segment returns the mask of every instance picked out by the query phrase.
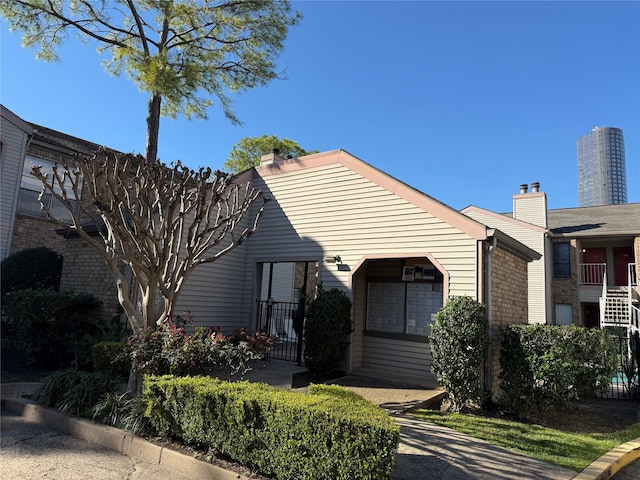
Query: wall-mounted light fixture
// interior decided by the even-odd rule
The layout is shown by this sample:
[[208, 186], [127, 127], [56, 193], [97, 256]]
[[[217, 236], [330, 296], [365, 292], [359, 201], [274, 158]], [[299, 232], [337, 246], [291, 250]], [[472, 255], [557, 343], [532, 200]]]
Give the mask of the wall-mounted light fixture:
[[327, 255], [329, 256], [325, 256], [325, 262], [330, 263], [342, 263], [341, 257], [338, 255]]

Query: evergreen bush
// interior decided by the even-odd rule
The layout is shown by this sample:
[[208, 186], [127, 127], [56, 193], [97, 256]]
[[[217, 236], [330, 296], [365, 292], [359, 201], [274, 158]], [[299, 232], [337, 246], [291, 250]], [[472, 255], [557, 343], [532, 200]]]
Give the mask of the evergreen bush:
[[69, 366], [72, 362], [83, 369], [91, 366], [91, 348], [102, 335], [103, 327], [92, 311], [100, 305], [100, 301], [90, 294], [75, 294], [71, 292], [58, 292], [50, 290], [18, 290], [7, 294], [3, 307], [4, 318], [12, 332], [9, 342], [10, 349], [27, 364], [52, 369]]
[[7, 257], [0, 264], [0, 286], [1, 298], [3, 302], [6, 294], [13, 291], [22, 290], [59, 290], [63, 257], [51, 249], [44, 247], [38, 247], [22, 250]]
[[103, 372], [115, 378], [120, 378], [127, 379], [131, 368], [131, 360], [126, 351], [126, 343], [121, 341], [101, 341], [92, 346], [92, 357], [94, 369], [97, 371]]
[[353, 326], [351, 318], [351, 311], [352, 303], [343, 291], [334, 288], [328, 291], [321, 291], [316, 299], [310, 303], [307, 313], [307, 317], [304, 329], [305, 356], [305, 364], [314, 378], [319, 379], [331, 376], [341, 365], [345, 360], [345, 356], [349, 343], [349, 337], [353, 330]]
[[483, 402], [483, 368], [485, 355], [489, 340], [484, 306], [468, 296], [454, 296], [449, 299], [436, 316], [436, 322], [432, 325], [430, 340], [433, 360], [431, 370], [441, 386], [448, 392], [451, 411], [459, 411], [471, 406], [477, 406]]
[[584, 328], [575, 326], [530, 325], [510, 325], [504, 329], [500, 355], [501, 372], [500, 377], [501, 396], [499, 401], [513, 410], [522, 411], [567, 405], [570, 401], [582, 395], [595, 395], [605, 392], [609, 387], [617, 369], [618, 360], [615, 345], [611, 336], [606, 330]]
[[308, 394], [277, 389], [264, 384], [244, 382], [226, 382], [210, 377], [163, 377], [145, 376], [143, 398], [147, 403], [147, 414], [152, 424], [162, 435], [182, 439], [188, 444], [208, 447], [214, 455], [226, 456], [266, 475], [281, 479], [314, 480], [390, 480], [399, 440], [399, 428], [384, 410], [354, 393], [337, 386], [311, 385]]

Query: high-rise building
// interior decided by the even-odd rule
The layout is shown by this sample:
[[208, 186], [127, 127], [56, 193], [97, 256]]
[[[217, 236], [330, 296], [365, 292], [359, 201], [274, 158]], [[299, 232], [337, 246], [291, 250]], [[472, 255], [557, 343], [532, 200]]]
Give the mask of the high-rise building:
[[577, 141], [578, 169], [578, 188], [579, 206], [592, 206], [627, 203], [627, 189], [625, 155], [623, 134], [621, 129], [609, 127], [596, 127], [589, 133], [581, 137]]

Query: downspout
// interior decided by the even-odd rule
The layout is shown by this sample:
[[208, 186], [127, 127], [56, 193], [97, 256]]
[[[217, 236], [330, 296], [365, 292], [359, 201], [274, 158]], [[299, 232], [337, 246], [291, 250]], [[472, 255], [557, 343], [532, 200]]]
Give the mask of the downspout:
[[489, 344], [485, 353], [484, 372], [484, 391], [490, 400], [492, 393], [492, 339], [492, 316], [491, 311], [492, 307], [491, 278], [492, 267], [491, 262], [491, 254], [497, 245], [497, 237], [488, 237], [486, 243], [482, 241], [482, 247], [483, 289], [483, 298], [479, 300], [485, 305], [485, 313], [487, 320], [487, 333], [489, 340]]

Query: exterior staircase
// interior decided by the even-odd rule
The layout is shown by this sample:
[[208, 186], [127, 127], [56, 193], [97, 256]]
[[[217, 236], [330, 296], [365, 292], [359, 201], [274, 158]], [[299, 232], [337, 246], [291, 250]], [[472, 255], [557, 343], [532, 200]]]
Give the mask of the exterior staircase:
[[[616, 287], [607, 289], [605, 297], [601, 298], [601, 327], [619, 327], [628, 329], [633, 333], [640, 330], [640, 325], [638, 325], [637, 311], [639, 306], [637, 299], [630, 302], [630, 296], [628, 290], [625, 288]], [[633, 309], [636, 309], [635, 316]]]
[[640, 333], [640, 298], [636, 273], [636, 263], [631, 263], [627, 265], [628, 271], [628, 286], [607, 287], [606, 269], [604, 274], [602, 295], [600, 298], [600, 328], [611, 327], [626, 328], [629, 335]]

